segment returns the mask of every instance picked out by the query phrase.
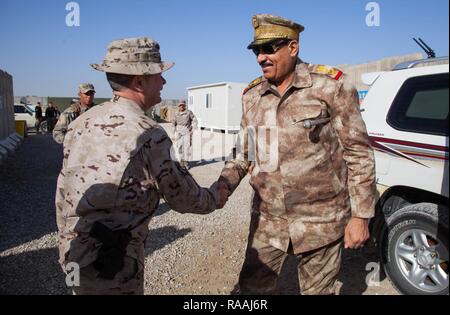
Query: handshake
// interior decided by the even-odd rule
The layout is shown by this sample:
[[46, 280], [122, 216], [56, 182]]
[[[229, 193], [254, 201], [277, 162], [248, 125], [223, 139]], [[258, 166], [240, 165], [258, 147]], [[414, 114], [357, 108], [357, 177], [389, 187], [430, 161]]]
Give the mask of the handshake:
[[209, 189], [212, 193], [214, 197], [216, 204], [216, 209], [220, 209], [224, 207], [224, 206], [228, 200], [228, 198], [231, 194], [231, 192], [228, 186], [224, 180], [219, 179], [219, 180], [212, 185]]
[[[220, 209], [223, 208], [232, 192], [231, 191], [228, 184], [226, 179], [222, 177], [218, 177], [220, 178], [208, 189], [212, 192], [215, 199], [216, 205], [216, 209]], [[256, 164], [252, 164], [249, 167], [248, 172], [251, 176], [252, 175]]]

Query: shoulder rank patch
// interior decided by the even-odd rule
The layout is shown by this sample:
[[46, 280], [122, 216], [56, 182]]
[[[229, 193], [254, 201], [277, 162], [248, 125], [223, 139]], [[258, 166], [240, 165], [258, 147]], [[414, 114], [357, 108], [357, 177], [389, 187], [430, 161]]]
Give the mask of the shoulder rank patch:
[[259, 77], [248, 84], [248, 86], [244, 89], [243, 94], [243, 95], [247, 93], [249, 90], [263, 82], [263, 77], [261, 77], [263, 76]]
[[327, 75], [336, 80], [340, 80], [339, 79], [343, 74], [343, 72], [338, 69], [324, 65], [310, 65], [310, 72], [313, 73], [322, 74]]

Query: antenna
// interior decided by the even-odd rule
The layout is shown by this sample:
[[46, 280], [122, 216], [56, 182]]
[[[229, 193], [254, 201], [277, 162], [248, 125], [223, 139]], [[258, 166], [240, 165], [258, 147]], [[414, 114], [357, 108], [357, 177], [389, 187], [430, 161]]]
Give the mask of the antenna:
[[430, 58], [435, 58], [436, 56], [434, 50], [429, 47], [420, 37], [419, 40], [428, 50], [430, 54], [429, 57]]
[[419, 40], [419, 41], [414, 38], [412, 39], [424, 50], [428, 57], [429, 58], [435, 58], [436, 56], [434, 50], [429, 47], [420, 37]]

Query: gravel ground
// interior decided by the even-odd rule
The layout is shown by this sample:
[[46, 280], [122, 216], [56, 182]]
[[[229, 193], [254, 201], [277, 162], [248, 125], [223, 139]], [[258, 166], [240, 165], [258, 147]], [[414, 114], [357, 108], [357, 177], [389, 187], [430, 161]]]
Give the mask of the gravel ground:
[[[31, 135], [25, 139], [15, 154], [0, 166], [0, 294], [70, 294], [65, 285], [64, 276], [57, 262], [55, 209], [54, 204], [54, 195], [56, 187], [56, 179], [61, 166], [62, 150], [48, 135]], [[252, 191], [246, 178], [229, 200], [225, 208], [205, 216], [175, 213], [163, 201], [149, 225], [149, 235], [146, 245], [145, 278], [145, 294], [233, 294], [244, 255], [248, 230], [250, 202]], [[397, 294], [386, 277], [376, 285], [368, 287], [364, 282], [369, 271], [365, 270], [367, 263], [377, 261], [376, 255], [370, 248], [365, 251], [345, 251], [343, 258], [344, 263], [339, 279], [341, 286], [341, 294]], [[201, 186], [209, 186], [219, 175], [224, 162], [200, 164], [192, 168], [191, 172]], [[280, 292], [284, 294], [297, 294], [298, 288], [295, 266], [295, 258], [290, 257], [284, 264], [280, 281]]]

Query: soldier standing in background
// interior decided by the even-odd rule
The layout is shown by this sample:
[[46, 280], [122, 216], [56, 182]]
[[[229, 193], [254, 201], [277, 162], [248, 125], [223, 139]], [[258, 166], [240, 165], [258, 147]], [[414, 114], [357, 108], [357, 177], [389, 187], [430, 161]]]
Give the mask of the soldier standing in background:
[[35, 116], [36, 120], [35, 125], [37, 134], [39, 134], [41, 133], [40, 129], [43, 119], [44, 121], [42, 108], [40, 102], [37, 102], [37, 106], [35, 108]]
[[60, 260], [64, 270], [68, 263], [75, 262], [80, 266], [80, 286], [72, 288], [75, 294], [142, 294], [144, 282], [144, 246], [148, 231], [148, 224], [162, 196], [172, 209], [183, 213], [188, 212], [202, 214], [211, 213], [216, 207], [216, 199], [212, 191], [200, 187], [192, 177], [171, 157], [172, 143], [166, 132], [144, 113], [161, 101], [160, 92], [166, 82], [161, 73], [171, 68], [173, 63], [161, 61], [158, 43], [149, 37], [116, 40], [109, 44], [106, 56], [102, 64], [92, 64], [93, 69], [105, 72], [114, 94], [113, 100], [96, 106], [72, 122], [65, 137], [63, 166], [57, 183], [56, 202]]
[[45, 117], [47, 124], [47, 132], [51, 134], [52, 133], [56, 123], [57, 117], [57, 112], [51, 101], [48, 103], [48, 107], [46, 109], [45, 113]]
[[95, 91], [93, 84], [89, 83], [83, 83], [79, 85], [79, 93], [78, 91], [79, 100], [68, 107], [60, 116], [53, 131], [53, 137], [55, 141], [61, 144], [63, 143], [65, 135], [68, 129], [69, 124], [73, 121], [79, 116], [91, 108], [95, 105], [94, 101]]
[[173, 132], [176, 142], [176, 150], [180, 157], [180, 163], [183, 168], [189, 169], [189, 162], [192, 156], [192, 142], [193, 130], [197, 129], [198, 123], [196, 118], [192, 111], [186, 109], [186, 105], [185, 101], [181, 101], [178, 105], [178, 109], [174, 115], [173, 124]]
[[[226, 196], [233, 192], [250, 169], [251, 173], [250, 183], [255, 192], [252, 204], [250, 230], [245, 260], [239, 278], [239, 285], [241, 294], [273, 294], [277, 292], [277, 281], [281, 267], [288, 254], [296, 255], [300, 260], [298, 270], [301, 294], [335, 294], [337, 277], [341, 264], [341, 248], [361, 248], [369, 237], [368, 219], [374, 216], [376, 197], [374, 157], [364, 123], [359, 111], [357, 90], [350, 84], [348, 76], [329, 66], [306, 64], [298, 58], [299, 46], [299, 33], [305, 30], [303, 26], [280, 17], [265, 14], [253, 16], [254, 41], [247, 47], [253, 50], [264, 75], [253, 81], [244, 92], [242, 98], [243, 112], [237, 156], [226, 164], [219, 179], [220, 192]], [[268, 147], [274, 149], [268, 159], [262, 159]], [[267, 139], [266, 135], [269, 131], [275, 133], [275, 137]], [[256, 160], [251, 159], [252, 154], [256, 154]]]

